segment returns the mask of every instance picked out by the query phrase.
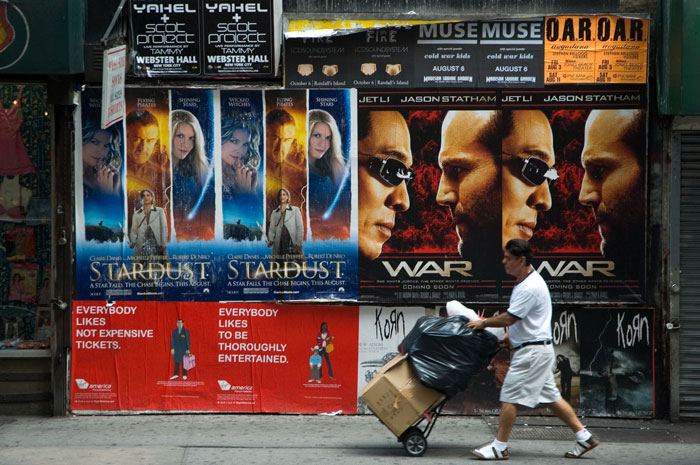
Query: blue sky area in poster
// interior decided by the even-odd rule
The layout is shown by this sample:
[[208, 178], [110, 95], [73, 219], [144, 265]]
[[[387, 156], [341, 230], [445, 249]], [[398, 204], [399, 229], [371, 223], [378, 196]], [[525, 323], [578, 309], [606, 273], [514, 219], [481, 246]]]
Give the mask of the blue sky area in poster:
[[[303, 244], [304, 260], [284, 273], [271, 271], [270, 250], [259, 227], [265, 224], [264, 174], [265, 112], [263, 91], [244, 90], [174, 89], [169, 92], [169, 139], [158, 144], [169, 148], [169, 160], [158, 167], [172, 180], [162, 198], [171, 234], [165, 245], [166, 258], [156, 252], [146, 260], [136, 256], [127, 235], [127, 215], [133, 219], [136, 210], [128, 211], [124, 188], [128, 181], [124, 166], [127, 144], [120, 142], [114, 177], [119, 186], [109, 199], [103, 195], [93, 201], [82, 171], [76, 169], [76, 244], [77, 298], [87, 300], [242, 301], [303, 300], [355, 300], [357, 296], [357, 240], [356, 209], [353, 136], [354, 96], [351, 90], [308, 91], [309, 110], [322, 110], [331, 115], [337, 127], [343, 162], [342, 185], [316, 196], [324, 199], [323, 214], [333, 205], [324, 227], [310, 218], [308, 227], [318, 233], [307, 236]], [[83, 94], [80, 114], [76, 115], [76, 126], [80, 128], [99, 115], [99, 89], [88, 89]], [[247, 147], [247, 155], [231, 149], [231, 114], [239, 112], [248, 125], [235, 142]], [[125, 122], [118, 122], [111, 129], [122, 141], [127, 132]], [[75, 164], [82, 166], [83, 146], [76, 143]], [[236, 178], [231, 167], [248, 172], [245, 176]], [[227, 165], [234, 158], [244, 158]], [[166, 137], [161, 127], [160, 138]]]

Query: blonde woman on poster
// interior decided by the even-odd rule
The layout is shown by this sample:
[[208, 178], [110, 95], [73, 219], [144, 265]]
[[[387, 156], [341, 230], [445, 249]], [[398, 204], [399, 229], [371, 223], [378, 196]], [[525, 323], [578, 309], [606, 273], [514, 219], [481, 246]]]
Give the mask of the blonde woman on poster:
[[309, 166], [310, 174], [329, 179], [332, 183], [334, 188], [338, 189], [343, 179], [345, 168], [345, 158], [342, 153], [339, 129], [335, 120], [329, 113], [323, 110], [311, 110], [308, 114], [309, 137], [308, 144]]
[[348, 239], [350, 235], [350, 211], [349, 204], [350, 192], [346, 188], [346, 179], [348, 167], [342, 151], [341, 135], [334, 117], [325, 110], [315, 109], [308, 112], [308, 125], [309, 129], [308, 146], [308, 158], [309, 176], [308, 199], [312, 236], [313, 240], [340, 239]]
[[176, 235], [178, 240], [207, 239], [213, 239], [213, 212], [205, 208], [199, 209], [203, 191], [206, 187], [209, 176], [209, 167], [208, 160], [204, 146], [204, 136], [198, 120], [193, 114], [185, 110], [174, 110], [171, 114], [172, 147], [173, 203], [173, 212]]

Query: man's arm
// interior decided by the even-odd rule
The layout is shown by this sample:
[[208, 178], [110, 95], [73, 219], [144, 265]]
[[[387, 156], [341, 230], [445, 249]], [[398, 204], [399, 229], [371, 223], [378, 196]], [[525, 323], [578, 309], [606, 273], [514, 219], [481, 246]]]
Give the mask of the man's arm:
[[466, 326], [474, 330], [482, 330], [488, 327], [506, 327], [511, 325], [518, 321], [515, 317], [505, 312], [494, 317], [473, 321], [466, 324]]

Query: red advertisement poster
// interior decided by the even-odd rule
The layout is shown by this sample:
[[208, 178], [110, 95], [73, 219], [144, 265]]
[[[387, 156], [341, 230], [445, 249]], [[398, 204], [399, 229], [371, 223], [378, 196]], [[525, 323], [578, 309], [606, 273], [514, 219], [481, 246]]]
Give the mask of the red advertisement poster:
[[357, 392], [358, 306], [322, 306], [197, 302], [120, 302], [109, 305], [99, 302], [78, 301], [74, 305], [70, 409], [74, 411], [185, 411], [236, 412], [357, 413]]

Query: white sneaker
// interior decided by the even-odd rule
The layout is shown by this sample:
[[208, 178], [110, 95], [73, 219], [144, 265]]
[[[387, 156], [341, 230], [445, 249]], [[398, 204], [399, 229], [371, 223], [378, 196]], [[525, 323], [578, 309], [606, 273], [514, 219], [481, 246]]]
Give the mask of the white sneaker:
[[187, 380], [187, 376], [185, 374], [183, 377], [183, 380]]
[[490, 442], [471, 451], [471, 453], [477, 457], [484, 460], [508, 460], [508, 450], [507, 448], [502, 451], [497, 449], [498, 448], [493, 447], [492, 442]]
[[178, 378], [179, 376], [180, 375], [175, 375], [171, 377], [170, 380], [173, 380]]
[[598, 446], [600, 442], [598, 438], [592, 434], [587, 441], [576, 441], [573, 450], [566, 452], [565, 457], [568, 458], [579, 458], [591, 450]]

